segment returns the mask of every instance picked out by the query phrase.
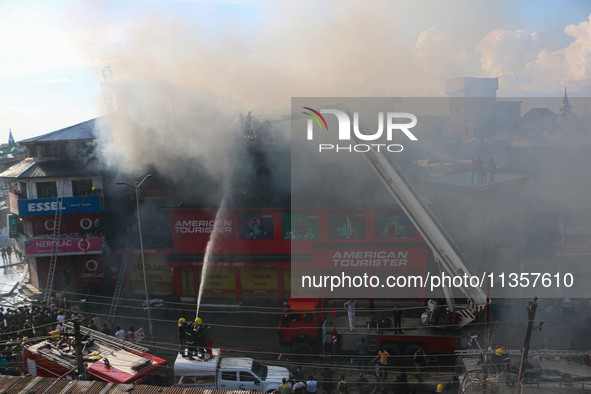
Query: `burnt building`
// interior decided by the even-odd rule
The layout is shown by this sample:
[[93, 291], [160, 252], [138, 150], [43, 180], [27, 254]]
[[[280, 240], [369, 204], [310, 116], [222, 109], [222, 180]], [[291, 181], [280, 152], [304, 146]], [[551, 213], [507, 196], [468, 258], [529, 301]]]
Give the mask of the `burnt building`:
[[52, 295], [67, 291], [85, 291], [109, 286], [109, 278], [104, 245], [104, 235], [101, 226], [101, 217], [104, 210], [103, 185], [103, 174], [93, 166], [92, 142], [96, 137], [96, 118], [66, 128], [21, 141], [20, 146], [26, 151], [26, 158], [2, 172], [0, 178], [5, 188], [9, 188], [9, 204], [12, 227], [10, 231], [15, 251], [26, 259], [31, 283], [41, 289], [48, 289]]

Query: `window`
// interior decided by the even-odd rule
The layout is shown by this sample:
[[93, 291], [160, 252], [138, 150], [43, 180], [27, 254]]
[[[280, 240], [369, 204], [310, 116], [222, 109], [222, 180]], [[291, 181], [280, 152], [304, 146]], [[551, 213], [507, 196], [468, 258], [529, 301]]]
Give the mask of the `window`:
[[318, 212], [282, 212], [282, 231], [284, 239], [319, 239], [319, 219]]
[[236, 372], [234, 371], [222, 371], [221, 375], [221, 379], [223, 380], [230, 381], [236, 381]]
[[39, 146], [39, 148], [41, 152], [41, 157], [62, 157], [66, 156], [66, 149], [63, 143], [55, 143], [53, 144], [45, 144], [41, 146]]
[[301, 320], [301, 314], [297, 313], [290, 313], [289, 316], [289, 322], [300, 322]]
[[303, 323], [314, 323], [314, 314], [312, 313], [304, 313]]
[[20, 182], [20, 198], [25, 199], [27, 199], [27, 186], [26, 182]]
[[90, 193], [93, 186], [93, 184], [92, 179], [87, 179], [83, 180], [72, 180], [72, 195], [75, 196], [84, 196], [88, 193]]
[[328, 219], [329, 239], [359, 239], [365, 237], [365, 218], [363, 212], [346, 211], [342, 212], [328, 212]]
[[50, 198], [57, 197], [57, 189], [56, 182], [40, 182], [36, 183], [37, 194], [37, 198]]
[[253, 375], [247, 372], [242, 372], [242, 370], [239, 374], [240, 378], [240, 381], [245, 382], [253, 382], [257, 380]]
[[410, 238], [414, 238], [416, 234], [415, 228], [410, 220], [402, 211], [394, 210], [389, 210], [385, 211], [375, 211], [375, 230], [376, 238], [388, 238], [393, 239]]
[[268, 371], [268, 367], [267, 366], [256, 361], [253, 361], [252, 372], [263, 380], [267, 378]]

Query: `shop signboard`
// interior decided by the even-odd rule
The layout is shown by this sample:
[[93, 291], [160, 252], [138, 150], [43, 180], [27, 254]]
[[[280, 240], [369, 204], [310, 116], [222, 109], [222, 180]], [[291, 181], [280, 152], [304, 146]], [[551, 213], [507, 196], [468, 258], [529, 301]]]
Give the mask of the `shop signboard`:
[[57, 255], [73, 255], [94, 254], [98, 254], [102, 253], [102, 237], [88, 237], [86, 238], [69, 238], [49, 239], [51, 238], [36, 239], [25, 242], [25, 255], [30, 256], [40, 257], [47, 256], [51, 256], [53, 246], [57, 245]]
[[10, 214], [7, 217], [8, 224], [9, 234], [8, 234], [10, 238], [17, 238], [19, 234], [18, 233], [18, 218], [16, 215]]
[[100, 212], [100, 196], [92, 195], [94, 196], [84, 196], [56, 198], [50, 198], [18, 200], [18, 215], [22, 217], [50, 215], [55, 215], [58, 210], [63, 214], [88, 213]]

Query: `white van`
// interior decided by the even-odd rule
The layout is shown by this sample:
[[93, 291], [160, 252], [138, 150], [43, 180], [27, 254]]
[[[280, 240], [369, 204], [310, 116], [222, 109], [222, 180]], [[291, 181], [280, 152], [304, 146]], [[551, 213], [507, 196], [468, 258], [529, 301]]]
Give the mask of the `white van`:
[[175, 387], [204, 389], [227, 390], [238, 390], [264, 392], [270, 392], [277, 390], [283, 379], [290, 379], [289, 370], [283, 367], [265, 365], [251, 358], [243, 357], [224, 357], [219, 355], [219, 349], [214, 349], [212, 358], [207, 360], [196, 358], [191, 360], [178, 353], [174, 366], [174, 376], [179, 379]]

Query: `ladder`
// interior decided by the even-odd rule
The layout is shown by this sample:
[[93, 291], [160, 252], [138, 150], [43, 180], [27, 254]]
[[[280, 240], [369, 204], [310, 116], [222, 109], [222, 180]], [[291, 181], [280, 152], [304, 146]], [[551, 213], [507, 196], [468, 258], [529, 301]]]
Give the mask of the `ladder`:
[[47, 281], [44, 298], [44, 302], [48, 306], [50, 306], [51, 296], [54, 281], [55, 271], [58, 255], [59, 236], [60, 234], [62, 212], [61, 208], [63, 197], [59, 195], [56, 199], [57, 204], [54, 219], [54, 224], [53, 233], [51, 239], [52, 243], [50, 260]]
[[[103, 343], [108, 345], [113, 346], [119, 349], [123, 349], [137, 352], [138, 353], [147, 353], [149, 349], [133, 342], [123, 340], [83, 326], [80, 326], [80, 332], [84, 335], [88, 335], [100, 344]], [[74, 325], [68, 322], [64, 324], [70, 331], [74, 331]]]
[[112, 300], [112, 302], [108, 317], [108, 322], [112, 323], [115, 317], [115, 314], [119, 304], [124, 283], [126, 274], [129, 256], [128, 254], [124, 254], [119, 270], [116, 286]]
[[368, 351], [373, 352], [377, 351], [377, 330], [373, 330], [372, 327], [371, 329], [368, 321]]

